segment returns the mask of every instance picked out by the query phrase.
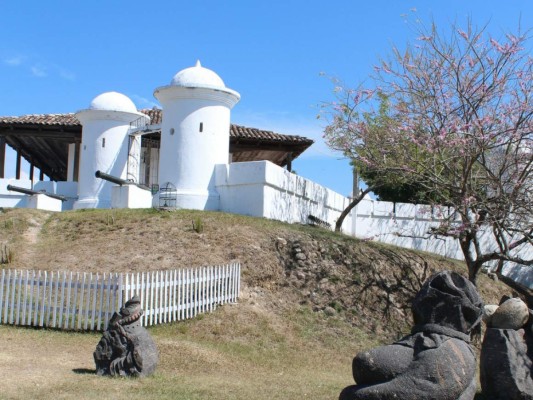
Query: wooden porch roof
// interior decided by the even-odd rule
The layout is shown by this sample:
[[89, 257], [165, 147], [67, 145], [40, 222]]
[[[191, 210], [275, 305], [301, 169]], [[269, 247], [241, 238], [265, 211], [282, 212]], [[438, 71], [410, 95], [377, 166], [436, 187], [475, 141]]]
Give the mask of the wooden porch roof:
[[[14, 117], [0, 117], [0, 138], [4, 138], [6, 143], [21, 154], [28, 162], [38, 168], [52, 180], [60, 181], [67, 179], [68, 145], [72, 143], [80, 143], [82, 126], [73, 113], [67, 114], [54, 114], [26, 115]], [[233, 162], [267, 160], [281, 166], [285, 166], [300, 155], [313, 144], [313, 140], [300, 136], [279, 134], [274, 132], [232, 124], [230, 128], [230, 151], [233, 156]], [[151, 125], [160, 125], [162, 120], [162, 110], [154, 108], [138, 110], [151, 117]], [[150, 139], [159, 140], [161, 132], [156, 130], [150, 134]]]

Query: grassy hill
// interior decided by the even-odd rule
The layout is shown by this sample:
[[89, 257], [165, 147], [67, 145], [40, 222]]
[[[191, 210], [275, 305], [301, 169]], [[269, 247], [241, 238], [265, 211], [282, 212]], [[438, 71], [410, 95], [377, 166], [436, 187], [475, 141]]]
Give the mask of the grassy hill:
[[[343, 387], [352, 383], [351, 359], [359, 350], [389, 342], [408, 332], [411, 324], [410, 301], [424, 280], [435, 271], [449, 269], [463, 272], [463, 264], [430, 255], [363, 241], [317, 228], [214, 212], [138, 210], [90, 210], [56, 214], [32, 210], [10, 209], [0, 213], [0, 245], [11, 262], [1, 265], [5, 268], [82, 271], [141, 271], [221, 264], [236, 260], [242, 264], [242, 293], [238, 304], [225, 306], [193, 320], [150, 328], [161, 354], [160, 364], [155, 375], [144, 379], [108, 379], [94, 376], [92, 353], [99, 339], [99, 334], [26, 329], [0, 326], [0, 337], [5, 345], [0, 353], [0, 369], [3, 373], [2, 398], [56, 398], [289, 399], [298, 398], [335, 399]], [[486, 302], [495, 303], [506, 289], [482, 275], [478, 286]], [[201, 223], [203, 230], [195, 229]]]

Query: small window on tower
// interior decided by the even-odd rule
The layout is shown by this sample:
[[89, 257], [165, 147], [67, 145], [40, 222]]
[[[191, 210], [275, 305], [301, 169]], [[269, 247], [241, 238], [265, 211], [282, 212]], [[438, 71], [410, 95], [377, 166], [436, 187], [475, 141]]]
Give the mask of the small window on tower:
[[199, 128], [199, 132], [203, 132], [203, 122], [201, 122]]
[[102, 138], [102, 146], [104, 149], [105, 145], [105, 138]]

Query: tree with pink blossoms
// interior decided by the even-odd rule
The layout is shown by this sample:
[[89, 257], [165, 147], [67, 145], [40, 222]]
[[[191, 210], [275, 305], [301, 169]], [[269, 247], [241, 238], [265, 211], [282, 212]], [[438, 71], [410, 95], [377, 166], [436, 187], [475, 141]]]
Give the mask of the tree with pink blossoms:
[[[470, 280], [475, 283], [478, 273], [488, 265], [496, 266], [500, 278], [504, 262], [515, 262], [529, 267], [533, 264], [530, 254], [533, 244], [533, 60], [529, 55], [527, 33], [508, 34], [497, 39], [490, 36], [484, 28], [478, 29], [469, 22], [464, 30], [453, 25], [450, 33], [441, 33], [434, 24], [429, 29], [417, 24], [418, 40], [403, 51], [393, 47], [391, 59], [381, 61], [368, 81], [369, 87], [347, 88], [335, 81], [336, 102], [327, 105], [328, 124], [324, 136], [329, 146], [350, 158], [355, 167], [373, 175], [368, 190], [385, 185], [415, 185], [426, 203], [449, 207], [452, 211], [429, 234], [457, 238], [464, 256]], [[360, 196], [352, 201], [351, 208], [360, 200]]]

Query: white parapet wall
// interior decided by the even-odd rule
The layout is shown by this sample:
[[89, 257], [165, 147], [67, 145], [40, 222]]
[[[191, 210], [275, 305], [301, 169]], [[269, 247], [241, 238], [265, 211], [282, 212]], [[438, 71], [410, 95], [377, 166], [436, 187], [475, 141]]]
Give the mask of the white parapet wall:
[[34, 183], [34, 190], [39, 191], [45, 191], [48, 193], [64, 196], [66, 199], [66, 201], [62, 202], [61, 211], [72, 210], [74, 202], [77, 198], [77, 193], [78, 183], [74, 181], [38, 181]]
[[[61, 202], [61, 208], [57, 210], [57, 205], [52, 206], [54, 211], [61, 211], [71, 210], [77, 195], [77, 182], [65, 181], [56, 182], [52, 181], [34, 181], [33, 183], [28, 179], [0, 179], [0, 207], [17, 208], [35, 208], [35, 198], [32, 203], [29, 203], [30, 195], [7, 190], [7, 186], [10, 185], [36, 191], [44, 191], [48, 193], [64, 196], [68, 200]], [[37, 202], [43, 204], [42, 199]]]
[[27, 195], [13, 191], [7, 190], [7, 186], [10, 185], [20, 187], [27, 189], [32, 189], [32, 181], [28, 179], [0, 179], [0, 207], [12, 208], [16, 207], [20, 208], [27, 207]]
[[117, 185], [112, 187], [111, 196], [111, 207], [119, 209], [122, 208], [152, 208], [152, 194], [150, 190], [139, 188], [138, 186], [131, 184], [121, 186]]
[[27, 208], [59, 212], [63, 211], [62, 210], [62, 201], [58, 199], [50, 197], [44, 194], [36, 194], [34, 195], [29, 195], [27, 199]]
[[[333, 191], [300, 176], [294, 174], [268, 161], [256, 161], [254, 162], [242, 162], [216, 166], [216, 188], [220, 196], [220, 207], [221, 211], [273, 219], [293, 223], [300, 223], [307, 224], [311, 216], [328, 223], [333, 227], [340, 214], [349, 203], [349, 199]], [[350, 214], [343, 223], [343, 230], [348, 234], [352, 233], [352, 224]]]
[[356, 208], [356, 217], [353, 235], [366, 240], [374, 240], [398, 246], [431, 252], [451, 258], [462, 259], [462, 254], [456, 239], [431, 236], [428, 233], [432, 227], [436, 227], [442, 222], [444, 217], [450, 212], [447, 207], [435, 209], [425, 205], [386, 202], [367, 199], [363, 199]]
[[[464, 259], [458, 240], [454, 238], [432, 235], [430, 233], [432, 227], [438, 227], [441, 222], [453, 213], [453, 209], [446, 207], [434, 207], [423, 205], [395, 203], [365, 199], [356, 206], [353, 235], [361, 239], [378, 241], [406, 248], [421, 250], [460, 260]], [[533, 270], [529, 267], [523, 267], [509, 262], [504, 269], [505, 274], [533, 289]], [[496, 249], [496, 243], [489, 228], [480, 237], [481, 248], [485, 253]], [[514, 255], [520, 255], [526, 259], [533, 258], [533, 252], [530, 245], [524, 245], [514, 251]]]

